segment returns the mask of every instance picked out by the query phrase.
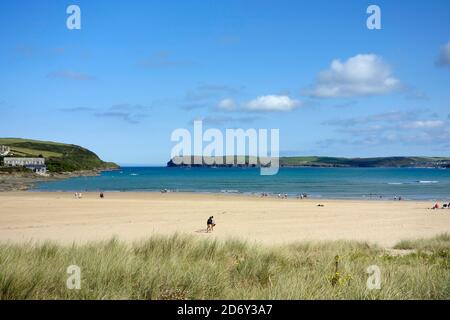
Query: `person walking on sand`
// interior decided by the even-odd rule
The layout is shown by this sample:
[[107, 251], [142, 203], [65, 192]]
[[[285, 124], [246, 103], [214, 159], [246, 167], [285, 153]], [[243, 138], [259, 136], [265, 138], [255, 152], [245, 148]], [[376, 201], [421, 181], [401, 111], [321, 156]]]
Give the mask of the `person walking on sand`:
[[207, 233], [212, 232], [215, 225], [214, 217], [212, 216], [210, 216], [207, 221]]

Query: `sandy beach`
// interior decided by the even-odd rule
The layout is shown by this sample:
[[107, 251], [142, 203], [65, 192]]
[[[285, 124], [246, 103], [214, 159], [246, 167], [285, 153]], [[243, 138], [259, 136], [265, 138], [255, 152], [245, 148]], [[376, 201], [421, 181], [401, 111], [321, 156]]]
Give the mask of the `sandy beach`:
[[[204, 238], [224, 238], [235, 237], [265, 244], [277, 244], [308, 240], [336, 240], [340, 239], [366, 241], [385, 247], [390, 247], [400, 240], [411, 238], [431, 237], [437, 234], [450, 231], [450, 210], [430, 210], [431, 202], [399, 201], [376, 201], [297, 199], [260, 198], [256, 196], [174, 193], [163, 194], [155, 193], [107, 193], [105, 199], [100, 199], [97, 193], [84, 193], [82, 199], [76, 199], [72, 193], [56, 192], [52, 193], [36, 192], [8, 192], [0, 194], [0, 241], [18, 242], [51, 240], [66, 243], [105, 239], [115, 236], [127, 241], [139, 240], [154, 234], [172, 234], [176, 232], [194, 235]], [[210, 215], [214, 215], [217, 223], [214, 233], [205, 233], [206, 220]], [[317, 207], [320, 202], [325, 207]]]

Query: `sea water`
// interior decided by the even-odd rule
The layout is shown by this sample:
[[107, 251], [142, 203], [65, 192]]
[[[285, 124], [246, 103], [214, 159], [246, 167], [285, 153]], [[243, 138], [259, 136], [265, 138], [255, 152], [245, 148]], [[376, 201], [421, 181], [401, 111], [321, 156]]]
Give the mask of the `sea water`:
[[124, 167], [118, 170], [102, 172], [100, 176], [88, 177], [79, 177], [37, 184], [34, 191], [158, 191], [166, 189], [173, 192], [239, 193], [248, 194], [265, 192], [271, 194], [286, 194], [293, 196], [306, 192], [310, 197], [321, 198], [380, 199], [392, 199], [399, 196], [404, 199], [443, 200], [450, 200], [450, 170], [446, 169], [422, 168], [280, 168], [279, 174], [271, 176], [261, 176], [259, 168], [193, 168], [141, 167]]

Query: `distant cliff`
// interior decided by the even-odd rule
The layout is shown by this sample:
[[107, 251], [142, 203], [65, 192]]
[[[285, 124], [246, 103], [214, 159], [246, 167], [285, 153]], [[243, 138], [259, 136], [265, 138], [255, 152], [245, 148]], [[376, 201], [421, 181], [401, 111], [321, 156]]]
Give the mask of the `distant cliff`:
[[[280, 167], [423, 167], [430, 168], [434, 167], [445, 168], [450, 168], [450, 157], [385, 157], [363, 158], [322, 157], [311, 156], [309, 157], [279, 157], [279, 163]], [[242, 167], [259, 167], [252, 163], [258, 163], [255, 158], [243, 157], [226, 157], [229, 158], [234, 158], [235, 161], [228, 161], [223, 157], [206, 157], [202, 159], [200, 156], [190, 157], [179, 157], [170, 160], [167, 164], [168, 167], [233, 167], [237, 166]], [[238, 165], [228, 164], [231, 163], [237, 163], [236, 158], [240, 158], [242, 164]]]
[[25, 139], [11, 138], [0, 138], [0, 145], [9, 146], [11, 150], [8, 156], [23, 157], [44, 157], [46, 162], [47, 168], [50, 173], [73, 172], [77, 171], [100, 170], [113, 169], [118, 168], [118, 165], [114, 163], [102, 161], [94, 152], [79, 146], [71, 144], [66, 144], [54, 142]]

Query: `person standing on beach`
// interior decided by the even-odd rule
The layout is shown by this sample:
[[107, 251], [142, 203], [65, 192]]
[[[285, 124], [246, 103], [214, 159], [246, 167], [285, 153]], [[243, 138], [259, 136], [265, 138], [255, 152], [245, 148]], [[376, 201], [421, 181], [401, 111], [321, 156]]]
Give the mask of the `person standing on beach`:
[[212, 232], [215, 225], [214, 217], [212, 216], [210, 216], [207, 221], [207, 233]]
[[209, 233], [211, 231], [212, 221], [212, 216], [210, 216], [207, 221], [207, 228], [206, 232]]

